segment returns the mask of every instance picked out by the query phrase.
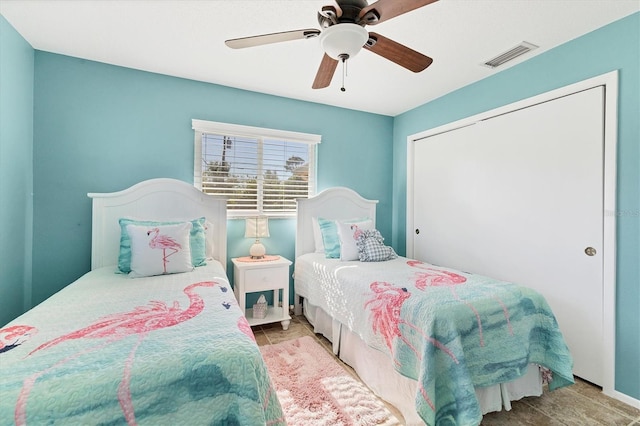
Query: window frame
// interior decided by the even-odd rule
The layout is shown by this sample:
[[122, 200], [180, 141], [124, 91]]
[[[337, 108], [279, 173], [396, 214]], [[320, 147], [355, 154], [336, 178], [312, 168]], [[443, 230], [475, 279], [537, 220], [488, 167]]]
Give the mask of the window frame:
[[[310, 145], [309, 154], [309, 166], [308, 198], [316, 194], [317, 180], [317, 146], [321, 141], [321, 135], [290, 131], [257, 127], [195, 119], [192, 119], [192, 128], [194, 132], [194, 185], [198, 190], [202, 191], [203, 178], [202, 173], [202, 134], [210, 134], [223, 136], [253, 138], [260, 141], [269, 140], [298, 143]], [[258, 202], [258, 210], [231, 210], [227, 208], [227, 217], [231, 219], [241, 219], [251, 216], [267, 216], [271, 218], [288, 218], [295, 217], [295, 212], [262, 212], [262, 203]], [[261, 190], [255, 195], [260, 201]], [[263, 166], [260, 164], [256, 169]]]

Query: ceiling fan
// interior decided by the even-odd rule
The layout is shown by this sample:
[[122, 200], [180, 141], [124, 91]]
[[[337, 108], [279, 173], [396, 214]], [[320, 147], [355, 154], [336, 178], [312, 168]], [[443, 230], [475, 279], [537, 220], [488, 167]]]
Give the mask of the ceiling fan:
[[[343, 63], [357, 54], [362, 47], [416, 73], [422, 71], [434, 62], [431, 58], [379, 34], [374, 32], [368, 32], [363, 26], [374, 25], [432, 3], [438, 0], [379, 0], [370, 5], [366, 0], [335, 0], [334, 4], [323, 6], [318, 13], [318, 21], [323, 31], [311, 28], [225, 40], [225, 44], [229, 47], [237, 49], [293, 40], [313, 38], [319, 35], [324, 54], [312, 86], [313, 90], [329, 87], [339, 61]], [[340, 90], [345, 91], [344, 86]]]

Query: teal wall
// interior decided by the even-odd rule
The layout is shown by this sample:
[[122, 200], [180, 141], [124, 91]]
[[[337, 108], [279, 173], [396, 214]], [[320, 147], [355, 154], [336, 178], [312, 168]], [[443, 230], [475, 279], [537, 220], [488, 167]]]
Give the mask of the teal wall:
[[640, 13], [636, 13], [542, 54], [520, 64], [395, 117], [394, 132], [393, 203], [394, 207], [393, 232], [393, 243], [398, 252], [405, 253], [406, 235], [405, 219], [406, 214], [407, 136], [467, 117], [614, 70], [619, 70], [618, 163], [617, 198], [617, 294], [616, 375], [615, 390], [640, 400], [640, 238]]
[[[159, 177], [169, 177], [193, 183], [193, 154], [194, 135], [191, 125], [192, 118], [318, 134], [323, 135], [318, 150], [318, 189], [339, 185], [352, 187], [367, 197], [380, 200], [380, 226], [382, 234], [391, 240], [391, 163], [393, 118], [278, 97], [103, 64], [44, 52], [35, 51], [34, 188], [33, 302], [37, 304], [90, 269], [91, 205], [87, 192], [106, 192], [120, 190], [142, 180]], [[278, 253], [291, 259], [294, 255], [295, 220], [270, 220], [271, 238], [265, 239], [264, 244], [270, 253]], [[244, 221], [228, 220], [228, 258], [247, 254], [251, 241], [244, 239]]]
[[[405, 251], [406, 161], [406, 136], [616, 69], [620, 69], [618, 188], [616, 390], [640, 400], [640, 318], [637, 311], [640, 304], [640, 227], [638, 216], [640, 209], [640, 133], [638, 120], [640, 84], [639, 14], [635, 14], [457, 91], [394, 118], [277, 97], [122, 68], [33, 50], [0, 15], [0, 251], [0, 325], [8, 321], [24, 310], [41, 301], [90, 269], [90, 203], [85, 193], [120, 190], [144, 179], [166, 176], [192, 182], [193, 146], [192, 118], [322, 134], [323, 141], [319, 148], [319, 190], [337, 185], [350, 186], [368, 198], [380, 199], [378, 227], [400, 254]], [[293, 258], [295, 227], [294, 220], [275, 220], [270, 223], [272, 237], [263, 241], [269, 251]], [[228, 231], [228, 257], [245, 255], [251, 242], [243, 238], [243, 222], [230, 219]]]
[[30, 297], [31, 275], [32, 184], [33, 169], [32, 164], [33, 134], [34, 52], [31, 47], [1, 15], [0, 18], [0, 260], [0, 327], [24, 311], [30, 304], [24, 301]]

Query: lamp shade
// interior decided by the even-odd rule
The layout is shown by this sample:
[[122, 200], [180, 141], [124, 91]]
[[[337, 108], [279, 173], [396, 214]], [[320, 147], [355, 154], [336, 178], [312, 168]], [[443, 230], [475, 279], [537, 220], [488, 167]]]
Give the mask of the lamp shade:
[[327, 55], [336, 60], [341, 59], [339, 55], [346, 55], [350, 58], [357, 54], [363, 46], [369, 37], [368, 31], [358, 24], [346, 23], [340, 23], [329, 27], [323, 30], [320, 36], [320, 42], [323, 49]]
[[246, 218], [245, 227], [245, 238], [265, 238], [270, 236], [269, 232], [268, 221], [268, 217], [252, 217]]

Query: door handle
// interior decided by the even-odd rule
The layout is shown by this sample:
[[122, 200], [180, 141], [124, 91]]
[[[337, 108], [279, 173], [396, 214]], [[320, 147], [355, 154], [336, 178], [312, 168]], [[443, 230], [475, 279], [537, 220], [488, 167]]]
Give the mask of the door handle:
[[596, 249], [592, 247], [588, 247], [583, 251], [589, 256], [594, 256], [596, 253]]

